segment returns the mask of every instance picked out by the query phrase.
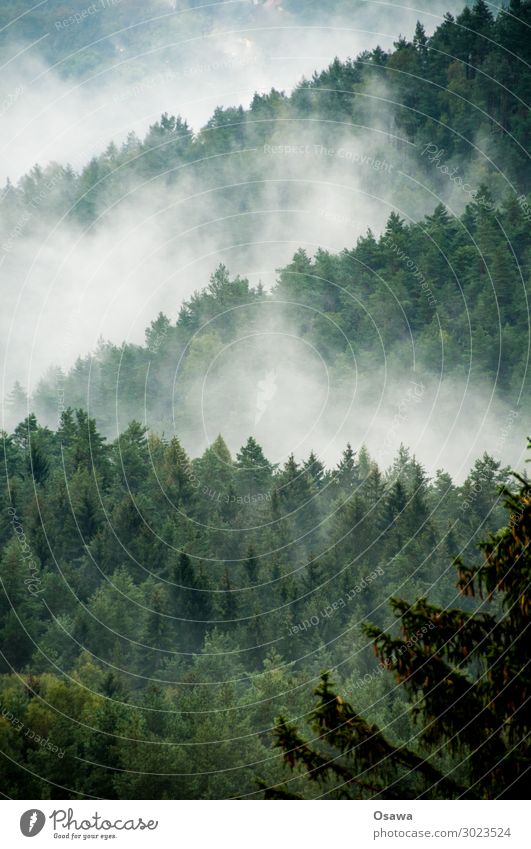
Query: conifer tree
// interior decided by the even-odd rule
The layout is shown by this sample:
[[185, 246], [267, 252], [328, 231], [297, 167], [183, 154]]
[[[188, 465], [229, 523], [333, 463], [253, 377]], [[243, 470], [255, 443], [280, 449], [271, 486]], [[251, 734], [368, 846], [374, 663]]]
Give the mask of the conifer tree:
[[[317, 690], [318, 700], [311, 722], [319, 740], [319, 747], [306, 742], [296, 728], [281, 718], [275, 733], [276, 743], [282, 750], [285, 763], [334, 796], [356, 798], [525, 798], [531, 759], [529, 739], [531, 716], [526, 707], [531, 695], [531, 672], [526, 642], [531, 613], [530, 581], [531, 577], [531, 483], [517, 474], [519, 491], [504, 490], [508, 524], [481, 544], [484, 561], [473, 568], [456, 560], [459, 588], [464, 596], [480, 599], [477, 610], [438, 607], [421, 598], [413, 603], [391, 598], [391, 606], [399, 622], [400, 636], [396, 637], [372, 624], [364, 628], [374, 642], [377, 658], [412, 696], [413, 714], [420, 727], [421, 754], [405, 746], [395, 747], [374, 724], [367, 723], [332, 687], [328, 673], [324, 674]], [[290, 793], [281, 787], [265, 788], [267, 798], [289, 797]], [[448, 773], [440, 767], [442, 751], [447, 753]]]

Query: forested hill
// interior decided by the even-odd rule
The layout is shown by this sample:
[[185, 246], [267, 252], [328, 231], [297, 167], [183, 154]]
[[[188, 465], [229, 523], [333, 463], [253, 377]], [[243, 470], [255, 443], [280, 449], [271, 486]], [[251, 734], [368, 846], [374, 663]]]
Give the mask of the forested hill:
[[[353, 247], [336, 254], [320, 249], [313, 258], [301, 249], [281, 272], [271, 293], [241, 277], [231, 277], [223, 265], [212, 275], [209, 286], [182, 305], [176, 323], [161, 313], [147, 329], [145, 345], [102, 343], [96, 352], [80, 359], [67, 374], [54, 369], [38, 386], [31, 400], [17, 384], [8, 401], [7, 413], [13, 426], [32, 409], [43, 422], [53, 427], [62, 406], [88, 407], [104, 433], [111, 434], [135, 417], [159, 432], [176, 432], [198, 451], [200, 443], [195, 442], [197, 390], [207, 373], [223, 395], [230, 385], [231, 405], [238, 408], [239, 420], [248, 420], [251, 433], [257, 381], [278, 361], [278, 351], [268, 346], [235, 351], [227, 360], [225, 353], [235, 339], [257, 337], [274, 322], [310, 344], [328, 366], [331, 386], [347, 403], [355, 371], [371, 374], [386, 367], [396, 376], [420, 376], [427, 383], [451, 378], [489, 387], [521, 413], [528, 412], [529, 380], [527, 365], [528, 314], [525, 310], [525, 289], [531, 262], [526, 214], [515, 198], [496, 211], [490, 194], [484, 189], [459, 218], [452, 218], [441, 204], [421, 222], [409, 225], [393, 212], [382, 235], [377, 239], [370, 232]], [[244, 380], [240, 361], [246, 356]]]
[[[68, 376], [56, 371], [34, 387], [29, 405], [20, 386], [11, 395], [7, 423], [11, 427], [32, 408], [47, 424], [57, 424], [58, 393], [65, 396], [63, 406], [88, 406], [106, 434], [112, 419], [108, 400], [118, 392], [120, 425], [141, 417], [148, 362], [147, 421], [167, 431], [170, 418], [184, 438], [190, 426], [183, 404], [172, 405], [166, 389], [182, 353], [176, 401], [184, 401], [193, 379], [231, 331], [217, 320], [202, 330], [201, 323], [225, 306], [267, 301], [273, 281], [230, 279], [226, 268], [216, 270], [209, 288], [185, 302], [176, 320], [183, 293], [204, 287], [220, 253], [231, 268], [273, 266], [279, 244], [283, 268], [272, 292], [312, 308], [304, 315], [285, 309], [282, 317], [316, 348], [341, 382], [352, 345], [360, 363], [381, 365], [383, 352], [402, 368], [487, 381], [516, 410], [525, 396], [529, 249], [526, 237], [531, 214], [525, 195], [529, 190], [526, 145], [530, 129], [528, 102], [531, 91], [529, 31], [531, 3], [514, 1], [494, 19], [486, 3], [477, 2], [454, 19], [449, 14], [429, 39], [420, 24], [409, 38], [399, 37], [390, 53], [377, 48], [346, 62], [337, 62], [298, 85], [290, 96], [277, 91], [255, 96], [249, 108], [218, 108], [201, 132], [193, 134], [184, 117], [162, 116], [142, 141], [133, 134], [119, 147], [112, 144], [78, 173], [66, 165], [37, 166], [15, 185], [8, 183], [2, 195], [0, 222], [3, 271], [13, 283], [13, 300], [26, 273], [41, 292], [57, 277], [64, 297], [54, 306], [68, 326], [83, 319], [78, 295], [71, 279], [83, 275], [87, 261], [113, 247], [100, 281], [96, 271], [86, 284], [86, 292], [100, 285], [102, 298], [118, 284], [112, 263], [122, 265], [121, 250], [160, 286], [165, 303], [173, 304], [171, 320], [160, 316], [148, 331], [148, 346], [105, 341], [91, 357], [80, 358]], [[127, 272], [123, 302], [143, 296], [146, 285]], [[136, 226], [141, 227], [154, 253], [135, 255]], [[259, 320], [243, 309], [231, 313], [230, 327]], [[87, 247], [63, 267], [65, 245]], [[43, 256], [29, 267], [35, 244], [43, 245]], [[287, 266], [288, 246], [301, 247]], [[401, 211], [390, 213], [399, 197]], [[377, 236], [365, 232], [369, 222]]]
[[[346, 62], [335, 61], [324, 71], [300, 83], [290, 96], [273, 90], [268, 94], [255, 96], [250, 108], [216, 109], [210, 121], [195, 137], [187, 127], [186, 116], [175, 118], [165, 114], [141, 141], [132, 134], [119, 150], [113, 145], [76, 174], [64, 164], [37, 168], [4, 196], [4, 207], [11, 207], [14, 216], [31, 203], [53, 177], [53, 187], [38, 204], [41, 215], [64, 213], [70, 210], [73, 218], [86, 223], [121, 198], [127, 186], [159, 177], [173, 187], [183, 166], [225, 153], [223, 167], [241, 175], [242, 159], [226, 155], [279, 140], [288, 142], [290, 134], [299, 142], [308, 140], [311, 130], [314, 140], [334, 145], [339, 131], [349, 130], [359, 135], [368, 124], [380, 129], [371, 137], [371, 154], [381, 146], [389, 157], [405, 156], [406, 140], [416, 146], [416, 166], [425, 177], [431, 176], [433, 188], [444, 193], [453, 166], [468, 167], [460, 182], [471, 183], [470, 164], [477, 163], [477, 176], [489, 176], [498, 197], [529, 192], [526, 145], [529, 123], [527, 104], [531, 93], [530, 48], [528, 33], [531, 22], [531, 3], [514, 0], [495, 18], [484, 0], [480, 0], [455, 18], [448, 14], [429, 39], [420, 23], [409, 40], [401, 35], [390, 52], [377, 48]], [[444, 153], [434, 164], [423, 152], [427, 144]], [[261, 170], [259, 160], [251, 160], [249, 175]], [[211, 181], [220, 164], [210, 163], [207, 176]]]
[[[139, 79], [160, 63], [160, 52], [164, 50], [164, 60], [178, 63], [188, 40], [203, 40], [207, 52], [211, 44], [210, 36], [236, 29], [294, 27], [303, 28], [319, 24], [330, 27], [369, 25], [378, 15], [362, 0], [241, 0], [236, 2], [192, 0], [92, 0], [51, 0], [35, 3], [30, 0], [5, 0], [0, 9], [0, 49], [14, 51], [23, 43], [34, 43], [32, 55], [39, 55], [63, 76], [81, 78], [134, 58], [134, 62], [125, 71]], [[417, 0], [415, 8], [420, 11], [434, 12], [431, 0]]]
[[[108, 444], [84, 412], [64, 412], [58, 431], [49, 431], [30, 417], [3, 441], [5, 475], [0, 492], [0, 638], [2, 646], [0, 739], [4, 794], [15, 797], [223, 798], [258, 794], [257, 773], [271, 786], [284, 779], [280, 756], [272, 748], [271, 732], [279, 710], [300, 718], [311, 708], [311, 686], [323, 668], [336, 667], [336, 679], [385, 728], [391, 723], [395, 740], [405, 742], [413, 731], [402, 699], [375, 664], [358, 628], [367, 616], [383, 627], [392, 623], [386, 604], [390, 585], [411, 598], [428, 595], [432, 603], [450, 605], [455, 594], [450, 558], [460, 552], [472, 557], [478, 537], [504, 520], [497, 492], [508, 472], [487, 455], [477, 461], [461, 487], [442, 470], [432, 482], [405, 448], [385, 472], [363, 449], [356, 453], [347, 445], [337, 468], [326, 470], [313, 453], [300, 464], [292, 457], [276, 469], [252, 437], [233, 458], [220, 437], [201, 457], [191, 461], [177, 439], [161, 440], [134, 421], [114, 444]], [[27, 727], [38, 730], [38, 739], [19, 732]]]
[[[497, 17], [479, 0], [454, 19], [448, 15], [429, 39], [420, 25], [387, 52], [377, 47], [301, 82], [292, 93], [256, 94], [249, 108], [219, 108], [197, 134], [170, 107], [142, 140], [134, 135], [93, 158], [79, 173], [65, 164], [41, 165], [2, 192], [0, 266], [6, 281], [6, 372], [24, 360], [24, 377], [48, 366], [62, 341], [66, 369], [53, 368], [35, 385], [17, 383], [8, 399], [0, 494], [0, 746], [3, 794], [15, 798], [224, 798], [263, 795], [284, 795], [380, 798], [492, 798], [520, 791], [529, 768], [528, 649], [531, 512], [530, 485], [483, 449], [484, 422], [498, 401], [508, 415], [494, 427], [496, 446], [517, 443], [528, 405], [529, 168], [528, 164], [531, 2], [512, 1]], [[98, 327], [106, 314], [127, 331], [141, 314], [140, 336], [113, 336], [84, 357], [86, 325]], [[418, 459], [421, 437], [398, 447], [400, 426], [413, 437], [416, 408], [432, 469]], [[479, 414], [457, 429], [448, 389], [459, 410], [478, 397]], [[394, 392], [392, 411], [372, 416], [389, 384]], [[37, 14], [23, 17], [28, 39], [40, 33]], [[318, 436], [340, 448], [329, 462], [316, 443]], [[465, 445], [459, 481], [446, 467]], [[64, 69], [81, 75], [101, 59], [97, 49], [83, 67]], [[62, 37], [48, 48], [61, 58], [67, 39]], [[480, 539], [485, 556], [482, 566], [472, 567]], [[268, 3], [248, 14], [274, 13], [279, 4]], [[310, 694], [325, 669], [315, 710]], [[110, 27], [113, 19], [93, 16], [94, 26]], [[286, 791], [284, 762], [294, 770]]]

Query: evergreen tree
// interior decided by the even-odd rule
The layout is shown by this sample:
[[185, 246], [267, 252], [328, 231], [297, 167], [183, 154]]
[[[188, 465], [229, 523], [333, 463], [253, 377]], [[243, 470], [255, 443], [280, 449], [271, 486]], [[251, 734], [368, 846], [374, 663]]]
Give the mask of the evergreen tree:
[[236, 463], [237, 473], [236, 478], [238, 489], [242, 496], [248, 495], [255, 496], [260, 495], [264, 496], [268, 494], [271, 486], [272, 467], [264, 455], [262, 448], [251, 435], [236, 457]]
[[346, 496], [350, 495], [355, 489], [358, 483], [358, 472], [356, 462], [356, 454], [352, 449], [350, 443], [348, 443], [343, 453], [335, 474], [335, 480], [339, 486], [342, 493]]
[[[457, 560], [459, 586], [465, 597], [479, 595], [494, 604], [491, 612], [436, 607], [422, 598], [412, 604], [395, 598], [390, 603], [400, 624], [401, 636], [397, 638], [373, 625], [366, 626], [380, 661], [412, 695], [416, 720], [421, 726], [420, 739], [427, 752], [422, 758], [406, 746], [395, 747], [374, 724], [367, 723], [331, 686], [328, 674], [323, 675], [317, 693], [319, 699], [311, 720], [321, 747], [309, 745], [294, 728], [281, 717], [275, 735], [287, 765], [304, 770], [309, 781], [325, 785], [329, 794], [354, 798], [526, 798], [526, 783], [531, 757], [529, 746], [530, 715], [523, 707], [530, 697], [531, 680], [525, 641], [531, 609], [529, 594], [531, 563], [528, 543], [531, 532], [531, 487], [527, 479], [517, 476], [521, 487], [516, 493], [505, 489], [505, 505], [510, 517], [507, 526], [481, 544], [485, 559], [478, 567], [468, 567]], [[267, 798], [290, 796], [282, 787], [265, 789]], [[448, 753], [447, 770], [441, 768], [441, 749]]]

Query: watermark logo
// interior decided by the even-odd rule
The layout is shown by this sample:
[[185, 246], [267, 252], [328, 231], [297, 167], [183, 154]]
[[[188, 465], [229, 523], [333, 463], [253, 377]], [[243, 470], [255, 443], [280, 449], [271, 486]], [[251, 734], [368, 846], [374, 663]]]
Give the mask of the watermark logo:
[[277, 393], [276, 372], [274, 369], [267, 372], [265, 378], [259, 381], [257, 387], [257, 392], [255, 410], [255, 426], [259, 423], [269, 404], [273, 399]]
[[46, 821], [45, 813], [37, 809], [30, 809], [22, 814], [20, 821], [20, 829], [23, 835], [27, 837], [33, 837], [40, 833], [44, 826]]
[[490, 202], [478, 194], [478, 188], [472, 186], [468, 183], [463, 181], [462, 177], [458, 173], [458, 167], [456, 166], [451, 170], [444, 160], [446, 154], [446, 150], [432, 143], [427, 143], [421, 153], [421, 157], [427, 155], [429, 162], [434, 165], [439, 172], [447, 177], [455, 185], [460, 189], [479, 205], [492, 212], [496, 211], [496, 204]]

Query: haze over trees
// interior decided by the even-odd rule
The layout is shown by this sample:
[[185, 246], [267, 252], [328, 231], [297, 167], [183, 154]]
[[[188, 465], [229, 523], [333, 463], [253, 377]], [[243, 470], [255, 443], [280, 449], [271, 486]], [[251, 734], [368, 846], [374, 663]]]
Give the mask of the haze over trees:
[[[0, 527], [2, 598], [0, 629], [3, 656], [0, 684], [4, 793], [21, 798], [74, 795], [209, 798], [257, 793], [256, 774], [273, 786], [283, 781], [281, 762], [271, 749], [276, 713], [303, 716], [311, 707], [311, 680], [332, 666], [336, 683], [349, 693], [352, 686], [378, 722], [389, 722], [404, 743], [412, 731], [403, 696], [384, 675], [374, 675], [374, 662], [359, 629], [368, 616], [384, 630], [393, 622], [386, 605], [390, 585], [411, 599], [428, 596], [430, 605], [451, 606], [455, 593], [450, 557], [458, 552], [471, 559], [484, 528], [500, 526], [504, 515], [497, 492], [509, 472], [487, 455], [478, 461], [461, 487], [441, 471], [433, 482], [404, 447], [390, 470], [381, 470], [363, 447], [357, 454], [348, 445], [337, 468], [326, 470], [313, 455], [301, 464], [292, 458], [274, 469], [252, 437], [233, 458], [220, 436], [200, 458], [191, 461], [176, 437], [164, 440], [135, 421], [110, 445], [83, 411], [67, 409], [56, 432], [40, 425], [32, 414], [4, 439], [5, 468]], [[62, 753], [60, 758], [40, 741], [21, 733], [21, 728], [30, 728]], [[418, 602], [410, 616], [426, 617], [426, 602]], [[370, 686], [355, 687], [368, 674]], [[152, 772], [161, 773], [154, 788]]]
[[[529, 411], [529, 168], [528, 164], [531, 2], [513, 0], [496, 16], [479, 0], [454, 17], [448, 13], [429, 38], [420, 22], [409, 37], [397, 33], [393, 50], [372, 49], [302, 80], [290, 94], [277, 90], [255, 95], [249, 107], [216, 108], [206, 126], [194, 132], [184, 117], [165, 112], [142, 139], [133, 133], [76, 170], [66, 163], [41, 164], [3, 190], [0, 217], [1, 271], [18, 286], [22, 255], [57, 225], [63, 257], [78, 240], [91, 260], [124, 235], [123, 219], [165, 206], [170, 265], [149, 254], [140, 276], [145, 294], [186, 260], [180, 227], [188, 227], [210, 267], [183, 297], [172, 287], [173, 312], [155, 310], [142, 342], [105, 340], [64, 368], [54, 365], [30, 385], [20, 377], [6, 393], [0, 504], [0, 757], [3, 793], [10, 798], [522, 798], [529, 769], [529, 552], [531, 492], [527, 476], [502, 463], [504, 444], [519, 439]], [[398, 401], [413, 409], [425, 391], [460, 385], [509, 412], [497, 432], [497, 454], [479, 449], [460, 479], [420, 461], [413, 446], [396, 443], [396, 420], [386, 420], [377, 450], [347, 438], [334, 462], [321, 455], [315, 421], [328, 434], [352, 399], [376, 398], [382, 376], [410, 393]], [[290, 255], [264, 283], [259, 273], [232, 272], [201, 226], [223, 221], [221, 243], [247, 250], [275, 242], [264, 214], [293, 209], [310, 213], [317, 231], [336, 222], [354, 234], [339, 247], [288, 238]], [[164, 14], [163, 3], [132, 3], [90, 20], [93, 49], [68, 41], [63, 26], [41, 48], [72, 80], [116, 59], [117, 51], [135, 44], [135, 31], [111, 38], [113, 27]], [[0, 22], [24, 12], [21, 37], [30, 39], [82, 7], [76, 3], [12, 4], [1, 11]], [[347, 204], [335, 170], [348, 162], [364, 169]], [[287, 15], [318, 20], [324, 4], [284, 2]], [[259, 435], [273, 428], [293, 444], [275, 454]], [[330, 180], [335, 207], [322, 206], [313, 183]], [[379, 230], [366, 226], [375, 196], [385, 210]], [[208, 199], [190, 213], [177, 210], [186, 193]], [[143, 230], [133, 228], [124, 244], [132, 254]], [[242, 15], [276, 14], [276, 4], [257, 10], [248, 5]], [[364, 218], [363, 233], [355, 232], [352, 209]], [[156, 44], [163, 17], [146, 30]], [[447, 452], [458, 451], [449, 421]], [[349, 415], [363, 419], [367, 408], [360, 402]], [[119, 310], [134, 296], [125, 288]], [[327, 4], [337, 12], [353, 3]]]

